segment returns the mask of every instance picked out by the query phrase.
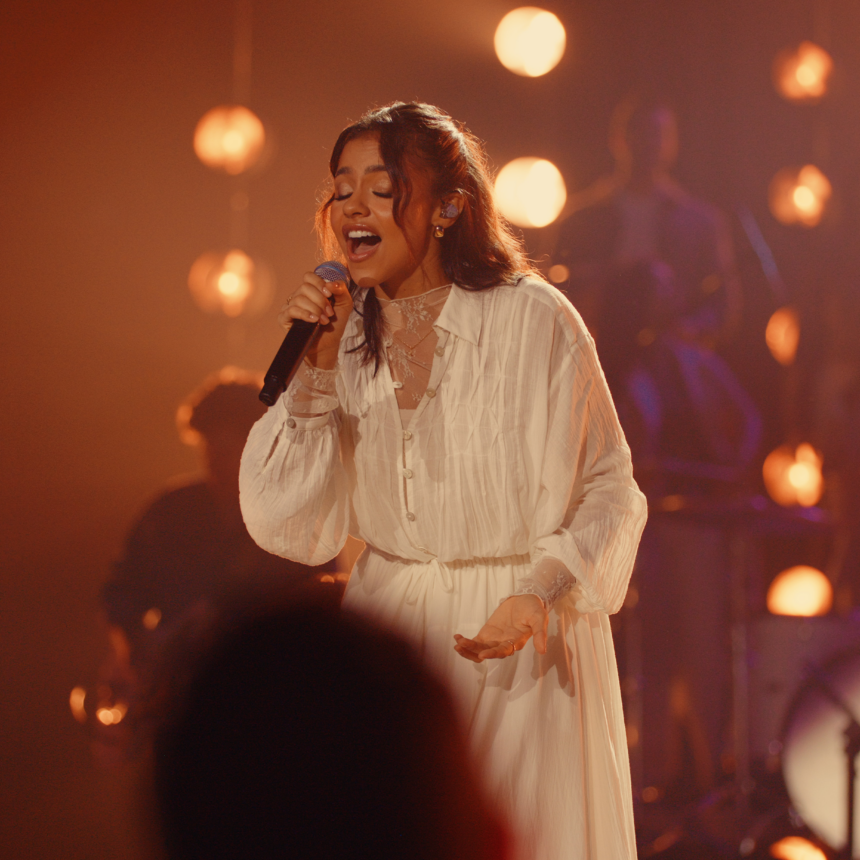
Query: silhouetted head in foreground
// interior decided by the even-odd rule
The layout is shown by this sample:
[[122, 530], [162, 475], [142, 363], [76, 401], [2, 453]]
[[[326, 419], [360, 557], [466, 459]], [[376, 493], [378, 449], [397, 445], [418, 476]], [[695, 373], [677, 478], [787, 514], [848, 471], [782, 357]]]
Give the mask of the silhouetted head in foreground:
[[316, 605], [302, 605], [257, 618], [224, 635], [199, 666], [172, 722], [160, 731], [155, 748], [156, 790], [170, 860], [237, 858], [323, 860], [354, 858], [429, 860], [500, 860], [508, 856], [506, 833], [490, 811], [476, 779], [464, 736], [447, 691], [422, 668], [411, 648], [398, 639], [359, 620]]

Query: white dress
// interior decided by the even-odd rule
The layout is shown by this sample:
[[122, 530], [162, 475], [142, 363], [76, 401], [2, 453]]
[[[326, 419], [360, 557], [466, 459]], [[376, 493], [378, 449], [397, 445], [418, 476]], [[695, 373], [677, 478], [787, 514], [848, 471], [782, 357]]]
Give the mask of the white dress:
[[[348, 582], [343, 606], [376, 618], [411, 639], [455, 692], [492, 794], [518, 832], [517, 860], [636, 860], [632, 798], [621, 698], [608, 615], [622, 606], [646, 514], [646, 503], [632, 479], [630, 456], [590, 338], [575, 310], [560, 292], [537, 279], [478, 292], [453, 287], [434, 325], [437, 341], [426, 391], [404, 430], [389, 365], [383, 363], [377, 374], [347, 350], [362, 342], [361, 318], [353, 312], [342, 341], [339, 373], [318, 374], [306, 384], [316, 388], [313, 402], [295, 403], [296, 382], [252, 429], [243, 457], [240, 484], [242, 510], [251, 536], [268, 551], [312, 565], [334, 558], [350, 533], [368, 543]], [[495, 609], [541, 561], [559, 560], [577, 582], [550, 610], [548, 654], [539, 656], [531, 643], [509, 658], [475, 664], [455, 654], [453, 634], [474, 637]]]

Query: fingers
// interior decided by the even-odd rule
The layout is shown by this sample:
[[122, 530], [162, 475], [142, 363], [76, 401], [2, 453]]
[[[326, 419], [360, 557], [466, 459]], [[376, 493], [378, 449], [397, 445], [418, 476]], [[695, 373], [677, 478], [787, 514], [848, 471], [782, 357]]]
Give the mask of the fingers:
[[469, 639], [455, 633], [454, 638], [456, 643], [454, 647], [458, 654], [473, 662], [479, 663], [489, 659], [503, 659], [512, 655], [523, 648], [528, 640], [529, 635], [520, 635], [515, 638], [500, 641], [494, 640]]
[[328, 299], [334, 294], [328, 282], [311, 272], [307, 272], [298, 290], [289, 296], [286, 304], [282, 310], [282, 314], [288, 321], [300, 319], [313, 323], [328, 324], [334, 312]]
[[343, 282], [327, 282], [312, 272], [307, 272], [304, 276], [302, 283], [289, 297], [280, 310], [277, 321], [288, 331], [294, 320], [299, 319], [325, 327], [339, 316], [345, 321], [352, 307], [352, 301], [347, 285]]

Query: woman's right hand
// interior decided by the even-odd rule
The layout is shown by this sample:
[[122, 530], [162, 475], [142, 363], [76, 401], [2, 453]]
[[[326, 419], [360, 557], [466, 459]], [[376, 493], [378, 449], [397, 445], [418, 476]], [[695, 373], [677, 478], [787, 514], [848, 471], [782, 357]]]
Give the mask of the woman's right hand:
[[[285, 330], [289, 331], [293, 321], [299, 319], [314, 323], [319, 322], [319, 330], [307, 354], [308, 359], [312, 365], [325, 369], [331, 369], [336, 366], [340, 341], [353, 306], [352, 299], [346, 284], [342, 282], [327, 282], [312, 272], [306, 272], [300, 286], [289, 298], [279, 313], [278, 320]], [[333, 308], [329, 299], [332, 295], [335, 299]]]

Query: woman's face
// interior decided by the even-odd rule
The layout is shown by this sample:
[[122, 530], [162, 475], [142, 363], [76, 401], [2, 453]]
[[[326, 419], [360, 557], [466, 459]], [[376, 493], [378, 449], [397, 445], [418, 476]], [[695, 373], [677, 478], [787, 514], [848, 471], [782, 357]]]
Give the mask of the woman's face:
[[393, 185], [380, 156], [377, 138], [371, 134], [351, 140], [344, 148], [334, 178], [334, 199], [329, 209], [332, 229], [347, 260], [352, 279], [361, 287], [383, 286], [390, 296], [416, 294], [445, 282], [439, 257], [439, 243], [432, 236], [435, 203], [431, 197], [429, 178], [420, 174], [412, 174], [412, 198], [404, 214], [403, 229], [395, 222], [393, 212]]

